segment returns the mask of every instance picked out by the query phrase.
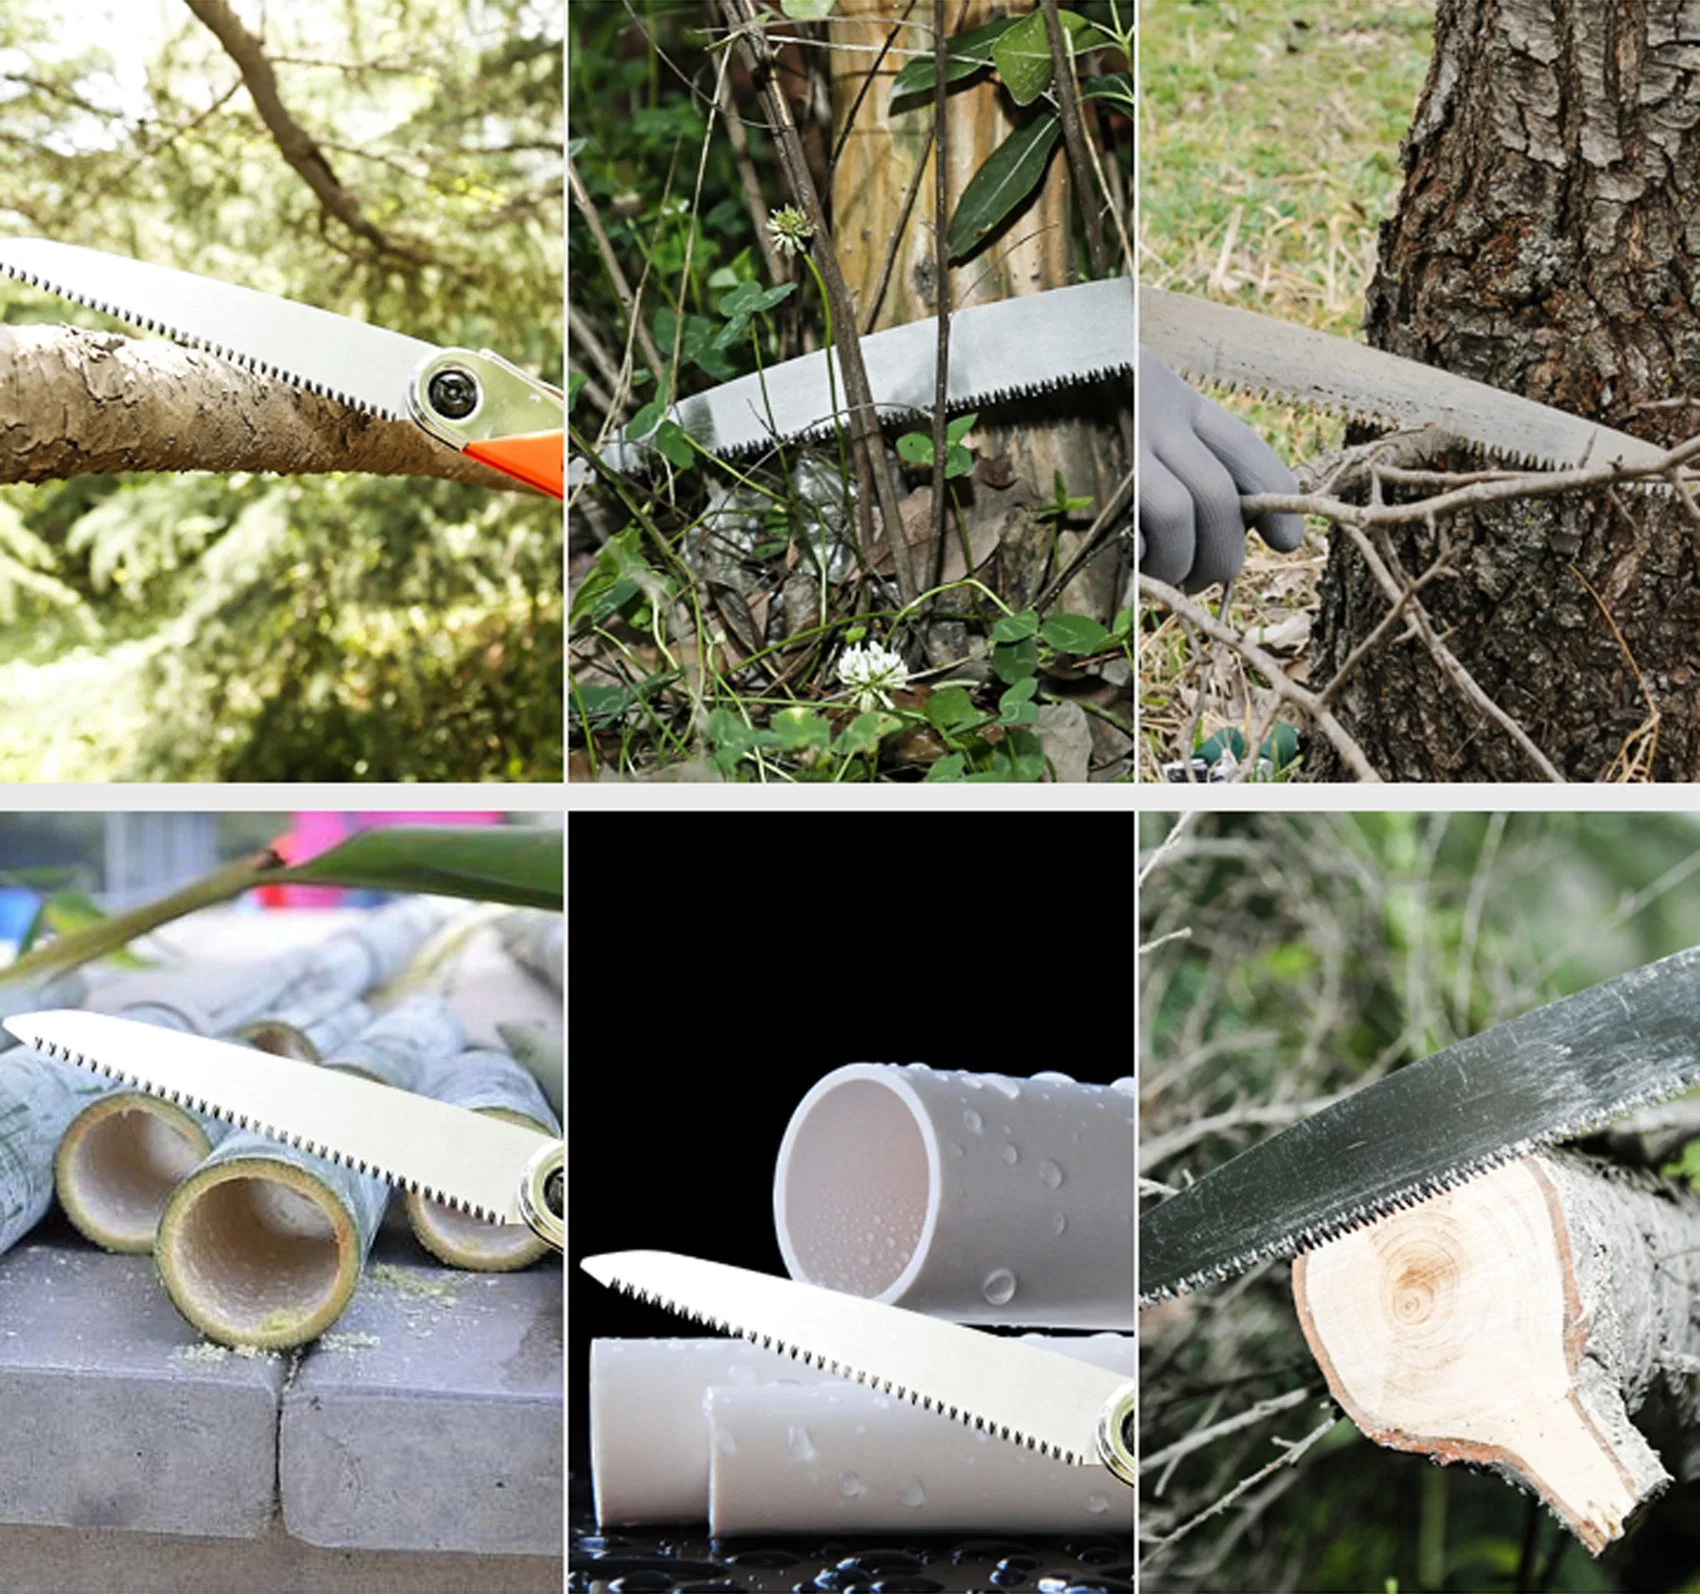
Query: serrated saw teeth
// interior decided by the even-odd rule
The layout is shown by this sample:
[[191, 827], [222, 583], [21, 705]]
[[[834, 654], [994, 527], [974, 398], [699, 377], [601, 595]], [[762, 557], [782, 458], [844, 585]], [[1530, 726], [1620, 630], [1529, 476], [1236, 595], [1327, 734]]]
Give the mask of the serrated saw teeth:
[[1630, 1113], [1674, 1097], [1700, 1084], [1700, 1069], [1673, 1079], [1667, 1087], [1635, 1092], [1578, 1119], [1514, 1142], [1486, 1155], [1433, 1174], [1361, 1203], [1320, 1223], [1308, 1225], [1293, 1234], [1139, 1294], [1138, 1306], [1141, 1311], [1213, 1283], [1222, 1283], [1264, 1263], [1307, 1253], [1400, 1211], [1408, 1211], [1496, 1169], [1551, 1146], [1592, 1135]]
[[348, 394], [197, 336], [147, 314], [66, 288], [31, 270], [0, 262], [0, 272], [33, 288], [47, 292], [143, 330], [160, 335], [184, 347], [209, 353], [217, 358], [262, 377], [277, 380], [357, 410], [396, 422], [408, 418], [390, 407], [373, 404]]
[[159, 1085], [143, 1076], [80, 1053], [71, 1047], [35, 1036], [25, 1044], [49, 1059], [75, 1066], [110, 1079], [145, 1096], [164, 1101], [204, 1117], [213, 1118], [347, 1168], [365, 1177], [375, 1178], [482, 1221], [501, 1224], [501, 1216], [479, 1204], [440, 1191], [421, 1182], [351, 1156], [319, 1142], [185, 1092]]
[[761, 1349], [788, 1356], [802, 1364], [863, 1385], [878, 1393], [896, 1396], [908, 1403], [1073, 1466], [1086, 1464], [1086, 1458], [1070, 1449], [1053, 1445], [969, 1412], [943, 1403], [920, 1392], [790, 1342], [781, 1337], [746, 1327], [680, 1303], [654, 1290], [628, 1282], [614, 1273], [606, 1281], [625, 1295], [728, 1336], [741, 1338]]

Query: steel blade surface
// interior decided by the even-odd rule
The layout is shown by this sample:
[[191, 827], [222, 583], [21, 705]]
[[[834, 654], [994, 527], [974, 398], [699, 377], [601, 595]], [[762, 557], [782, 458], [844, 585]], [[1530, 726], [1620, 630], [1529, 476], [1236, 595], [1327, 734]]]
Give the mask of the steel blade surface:
[[0, 240], [0, 269], [15, 278], [191, 346], [204, 348], [230, 361], [394, 420], [407, 419], [407, 393], [413, 373], [422, 360], [439, 352], [436, 345], [268, 293], [87, 248], [34, 238]]
[[77, 1011], [48, 1011], [4, 1019], [12, 1034], [45, 1054], [106, 1074], [129, 1086], [250, 1129], [409, 1189], [489, 1221], [518, 1224], [521, 1174], [531, 1156], [553, 1140], [542, 1133], [345, 1073], [229, 1044], [104, 1015]]
[[1433, 425], [1482, 446], [1508, 462], [1571, 467], [1614, 463], [1643, 467], [1657, 462], [1667, 451], [1623, 433], [1511, 393], [1355, 342], [1227, 305], [1149, 287], [1140, 288], [1140, 341], [1183, 375], [1254, 394], [1264, 394], [1357, 419], [1414, 427]]
[[672, 1311], [915, 1403], [1074, 1465], [1096, 1465], [1093, 1430], [1105, 1405], [1127, 1385], [1125, 1377], [1037, 1347], [894, 1307], [787, 1279], [664, 1252], [630, 1251], [587, 1258], [582, 1265], [594, 1277]]
[[1595, 1130], [1636, 1107], [1676, 1094], [1700, 1080], [1700, 948], [1691, 948], [1500, 1024], [1399, 1070], [1218, 1166], [1195, 1184], [1145, 1212], [1139, 1227], [1140, 1306], [1237, 1275], [1260, 1262], [1305, 1251], [1539, 1148]]
[[[950, 408], [987, 404], [1133, 372], [1136, 358], [1131, 280], [1112, 278], [966, 308], [952, 315], [949, 363]], [[835, 350], [802, 356], [680, 401], [671, 412], [674, 420], [707, 450], [718, 455], [739, 454], [780, 441], [831, 434], [835, 413], [846, 422], [845, 389]], [[927, 318], [866, 336], [860, 342], [871, 391], [883, 420], [930, 411], [934, 400], [937, 345], [937, 319]]]

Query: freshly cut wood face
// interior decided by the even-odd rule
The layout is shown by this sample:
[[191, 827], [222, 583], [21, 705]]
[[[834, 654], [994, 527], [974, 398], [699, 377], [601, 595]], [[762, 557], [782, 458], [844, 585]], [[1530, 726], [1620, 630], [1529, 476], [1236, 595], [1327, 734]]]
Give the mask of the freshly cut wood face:
[[1390, 1447], [1427, 1452], [1443, 1463], [1462, 1460], [1504, 1468], [1532, 1487], [1594, 1552], [1619, 1535], [1644, 1493], [1577, 1397], [1577, 1364], [1586, 1336], [1568, 1230], [1555, 1188], [1536, 1159], [1527, 1157], [1332, 1242], [1294, 1263], [1294, 1290], [1304, 1332], [1337, 1400], [1369, 1438]]

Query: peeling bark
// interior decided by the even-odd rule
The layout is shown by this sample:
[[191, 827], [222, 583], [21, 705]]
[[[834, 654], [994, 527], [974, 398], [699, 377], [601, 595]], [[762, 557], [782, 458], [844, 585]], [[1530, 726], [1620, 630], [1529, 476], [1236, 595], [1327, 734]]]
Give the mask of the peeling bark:
[[1700, 1199], [1651, 1175], [1559, 1151], [1523, 1159], [1323, 1246], [1294, 1264], [1293, 1287], [1301, 1324], [1336, 1399], [1368, 1437], [1381, 1445], [1489, 1467], [1536, 1494], [1595, 1553], [1617, 1538], [1640, 1508], [1700, 1462], [1693, 1435], [1700, 1422], [1700, 1382], [1690, 1369], [1700, 1345]]
[[[1407, 179], [1395, 218], [1385, 226], [1365, 323], [1371, 343], [1670, 445], [1700, 430], [1700, 407], [1647, 409], [1645, 404], [1700, 395], [1700, 6], [1693, 0], [1440, 0], [1430, 73], [1404, 152]], [[1621, 776], [1638, 753], [1658, 779], [1700, 778], [1700, 596], [1694, 527], [1670, 499], [1624, 492], [1499, 507], [1452, 518], [1455, 576], [1428, 589], [1428, 609], [1466, 667], [1570, 779]], [[1530, 779], [1531, 765], [1504, 734], [1459, 700], [1420, 643], [1386, 644], [1359, 665], [1334, 699], [1339, 717], [1389, 779]], [[1385, 614], [1386, 604], [1348, 543], [1336, 536], [1330, 552], [1317, 635], [1318, 678], [1327, 679]], [[1395, 544], [1400, 562], [1413, 575], [1436, 556], [1436, 535], [1418, 527]], [[1344, 775], [1325, 746], [1314, 761], [1322, 779]]]
[[384, 420], [172, 342], [134, 339], [58, 326], [0, 326], [0, 483], [32, 483], [84, 474], [125, 471], [239, 471], [298, 474], [344, 471], [446, 478], [511, 490], [518, 484], [437, 442], [411, 423]]

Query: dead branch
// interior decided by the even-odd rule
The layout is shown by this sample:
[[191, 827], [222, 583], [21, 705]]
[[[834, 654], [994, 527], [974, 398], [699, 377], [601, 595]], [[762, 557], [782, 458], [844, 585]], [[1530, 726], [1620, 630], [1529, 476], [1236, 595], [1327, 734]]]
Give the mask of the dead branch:
[[1369, 784], [1382, 781], [1359, 746], [1317, 695], [1290, 679], [1272, 656], [1172, 587], [1141, 572], [1138, 577], [1139, 591], [1208, 635], [1230, 647], [1264, 676], [1272, 689], [1314, 721], [1361, 780]]
[[134, 339], [58, 326], [0, 326], [0, 483], [32, 483], [84, 474], [124, 471], [246, 471], [293, 474], [345, 471], [446, 478], [511, 490], [517, 484], [437, 442], [411, 423], [382, 419], [168, 341]]
[[897, 487], [886, 452], [860, 346], [855, 307], [846, 283], [789, 103], [774, 76], [768, 42], [748, 0], [720, 0], [721, 10], [742, 51], [752, 76], [759, 84], [771, 132], [794, 197], [807, 216], [813, 229], [812, 254], [827, 292], [850, 417], [853, 455], [857, 464], [859, 527], [864, 564], [872, 564], [874, 539], [872, 517], [875, 497], [886, 529], [899, 591], [906, 606], [918, 595], [909, 545], [903, 534]]

